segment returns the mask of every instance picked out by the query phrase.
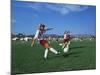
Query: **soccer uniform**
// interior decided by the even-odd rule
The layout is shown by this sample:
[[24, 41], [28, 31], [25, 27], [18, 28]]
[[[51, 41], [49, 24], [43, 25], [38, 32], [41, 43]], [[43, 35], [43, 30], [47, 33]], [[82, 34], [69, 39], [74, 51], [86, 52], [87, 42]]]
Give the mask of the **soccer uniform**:
[[64, 38], [63, 43], [65, 43], [69, 41], [70, 41], [70, 35], [68, 34], [64, 34]]
[[48, 41], [43, 39], [43, 34], [44, 32], [39, 31], [41, 30], [37, 30], [35, 35], [34, 38], [35, 39], [37, 39], [43, 47], [44, 46], [45, 46], [46, 43], [48, 43]]
[[[44, 41], [43, 34], [46, 30], [42, 32], [40, 31], [42, 30], [37, 30], [35, 35], [34, 38], [35, 39], [37, 39], [44, 48], [46, 43], [47, 45], [48, 43], [47, 39], [46, 41], [45, 39]], [[51, 52], [55, 54], [59, 54], [61, 52], [56, 51], [54, 48], [50, 47], [45, 49], [44, 57], [46, 60], [48, 53], [49, 49]]]

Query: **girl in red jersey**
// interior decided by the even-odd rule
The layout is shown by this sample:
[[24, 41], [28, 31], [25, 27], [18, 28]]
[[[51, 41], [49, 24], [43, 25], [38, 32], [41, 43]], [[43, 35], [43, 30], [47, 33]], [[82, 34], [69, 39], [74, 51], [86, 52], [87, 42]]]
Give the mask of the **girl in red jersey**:
[[43, 35], [47, 30], [51, 30], [53, 28], [45, 29], [45, 25], [44, 24], [40, 24], [37, 31], [36, 32], [36, 33], [32, 42], [31, 46], [34, 46], [35, 40], [38, 40], [40, 43], [45, 49], [44, 57], [46, 60], [48, 53], [49, 50], [55, 54], [59, 54], [61, 52], [57, 52], [53, 47], [51, 47], [47, 40], [44, 40]]

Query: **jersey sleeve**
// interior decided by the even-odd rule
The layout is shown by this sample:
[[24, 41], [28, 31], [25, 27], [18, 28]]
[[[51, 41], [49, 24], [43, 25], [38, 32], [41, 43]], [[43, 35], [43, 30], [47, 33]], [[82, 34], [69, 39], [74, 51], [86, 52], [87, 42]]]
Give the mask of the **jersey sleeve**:
[[35, 35], [34, 38], [34, 39], [38, 39], [39, 34], [39, 30], [37, 30]]

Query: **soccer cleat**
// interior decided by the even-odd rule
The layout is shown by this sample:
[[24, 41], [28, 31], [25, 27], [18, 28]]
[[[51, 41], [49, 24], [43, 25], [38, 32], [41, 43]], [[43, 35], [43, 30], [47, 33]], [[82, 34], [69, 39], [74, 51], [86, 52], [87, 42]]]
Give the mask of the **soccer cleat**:
[[63, 53], [67, 53], [69, 51], [68, 47], [65, 47], [63, 51], [65, 52]]

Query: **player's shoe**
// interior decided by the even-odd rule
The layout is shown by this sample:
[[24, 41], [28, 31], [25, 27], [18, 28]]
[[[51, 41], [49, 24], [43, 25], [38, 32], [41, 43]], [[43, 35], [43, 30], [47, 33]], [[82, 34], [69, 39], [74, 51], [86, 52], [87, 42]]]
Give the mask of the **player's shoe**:
[[63, 51], [65, 53], [67, 53], [69, 50], [68, 46], [67, 48], [66, 46]]

